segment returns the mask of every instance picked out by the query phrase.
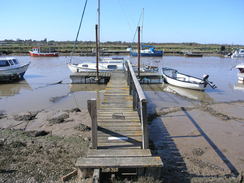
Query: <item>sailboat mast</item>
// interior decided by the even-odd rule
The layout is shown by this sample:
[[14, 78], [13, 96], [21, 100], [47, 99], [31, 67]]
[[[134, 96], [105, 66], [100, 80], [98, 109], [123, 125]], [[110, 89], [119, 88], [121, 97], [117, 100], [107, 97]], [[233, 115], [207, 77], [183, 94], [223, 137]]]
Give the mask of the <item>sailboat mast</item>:
[[100, 53], [99, 55], [100, 49], [100, 0], [98, 0], [98, 5], [97, 12], [98, 20], [97, 18], [98, 23], [96, 25], [96, 29], [95, 27], [96, 31], [96, 70], [97, 80], [99, 80], [99, 57]]
[[144, 9], [143, 7], [142, 14], [142, 19], [141, 32], [141, 42], [143, 42], [143, 31], [144, 17]]

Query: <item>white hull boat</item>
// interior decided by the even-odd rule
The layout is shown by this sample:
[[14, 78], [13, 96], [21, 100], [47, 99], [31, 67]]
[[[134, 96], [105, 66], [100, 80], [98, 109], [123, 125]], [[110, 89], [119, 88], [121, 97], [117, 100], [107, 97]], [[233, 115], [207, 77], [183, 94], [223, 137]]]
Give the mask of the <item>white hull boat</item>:
[[[124, 70], [125, 66], [125, 60], [122, 58], [104, 58], [103, 60], [98, 63], [99, 72], [103, 72], [117, 70]], [[96, 63], [94, 62], [83, 62], [85, 63], [75, 64], [70, 63], [69, 62], [68, 67], [71, 71], [71, 72], [75, 73], [84, 72], [95, 72], [97, 68], [96, 67]]]
[[244, 85], [244, 63], [242, 63], [237, 65], [236, 64], [236, 68], [240, 71], [238, 74], [238, 83], [243, 83]]
[[5, 58], [0, 58], [0, 81], [6, 81], [17, 80], [23, 78], [24, 75], [30, 63], [24, 64], [20, 64], [17, 59], [10, 57], [3, 57]]
[[169, 68], [162, 68], [162, 74], [164, 78], [165, 82], [175, 86], [196, 90], [201, 90], [203, 91], [209, 84], [212, 88], [216, 88], [217, 87], [207, 80], [209, 76], [207, 75], [204, 76], [203, 79], [198, 78], [184, 74], [178, 72], [177, 70]]
[[231, 56], [231, 58], [244, 58], [244, 49], [239, 49], [235, 51]]

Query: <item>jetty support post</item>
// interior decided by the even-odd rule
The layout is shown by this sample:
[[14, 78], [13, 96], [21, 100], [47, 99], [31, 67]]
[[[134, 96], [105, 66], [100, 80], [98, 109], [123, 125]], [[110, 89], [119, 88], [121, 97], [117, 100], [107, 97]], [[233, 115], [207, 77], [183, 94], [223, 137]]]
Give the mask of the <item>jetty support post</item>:
[[92, 137], [92, 147], [93, 149], [97, 149], [97, 108], [96, 99], [91, 99], [87, 101], [87, 105], [89, 113], [91, 117], [91, 121]]
[[96, 79], [99, 80], [99, 62], [98, 64], [99, 60], [99, 40], [98, 29], [98, 25], [97, 23], [95, 27], [96, 35]]
[[140, 51], [141, 47], [140, 42], [140, 26], [138, 26], [138, 77], [140, 77], [140, 55], [141, 57]]

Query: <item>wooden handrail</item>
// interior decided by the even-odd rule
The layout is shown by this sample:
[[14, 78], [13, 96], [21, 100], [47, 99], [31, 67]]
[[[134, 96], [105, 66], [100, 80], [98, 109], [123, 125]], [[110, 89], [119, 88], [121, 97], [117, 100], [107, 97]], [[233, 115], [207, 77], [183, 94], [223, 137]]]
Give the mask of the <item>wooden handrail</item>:
[[134, 71], [130, 62], [129, 61], [125, 62], [127, 63], [127, 66], [128, 70], [131, 74], [132, 79], [134, 83], [135, 87], [136, 90], [140, 99], [141, 100], [145, 99], [146, 100], [145, 94], [144, 93], [138, 80]]
[[127, 61], [125, 65], [126, 65], [127, 71], [127, 81], [129, 85], [129, 91], [130, 93], [133, 97], [133, 109], [137, 111], [139, 115], [141, 123], [142, 131], [143, 131], [142, 142], [142, 148], [144, 149], [148, 149], [149, 147], [148, 131], [147, 122], [147, 101], [144, 93], [138, 80], [130, 62], [131, 61]]

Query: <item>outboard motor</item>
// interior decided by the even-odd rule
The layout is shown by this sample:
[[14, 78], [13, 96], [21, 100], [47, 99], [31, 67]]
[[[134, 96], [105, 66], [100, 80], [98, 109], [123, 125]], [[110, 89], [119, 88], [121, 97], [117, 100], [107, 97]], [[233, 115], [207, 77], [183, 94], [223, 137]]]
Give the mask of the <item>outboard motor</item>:
[[208, 81], [209, 75], [204, 74], [203, 76], [204, 86], [205, 87], [206, 87], [208, 83], [207, 79]]
[[204, 74], [203, 77], [203, 81], [207, 81], [209, 77], [209, 75]]

